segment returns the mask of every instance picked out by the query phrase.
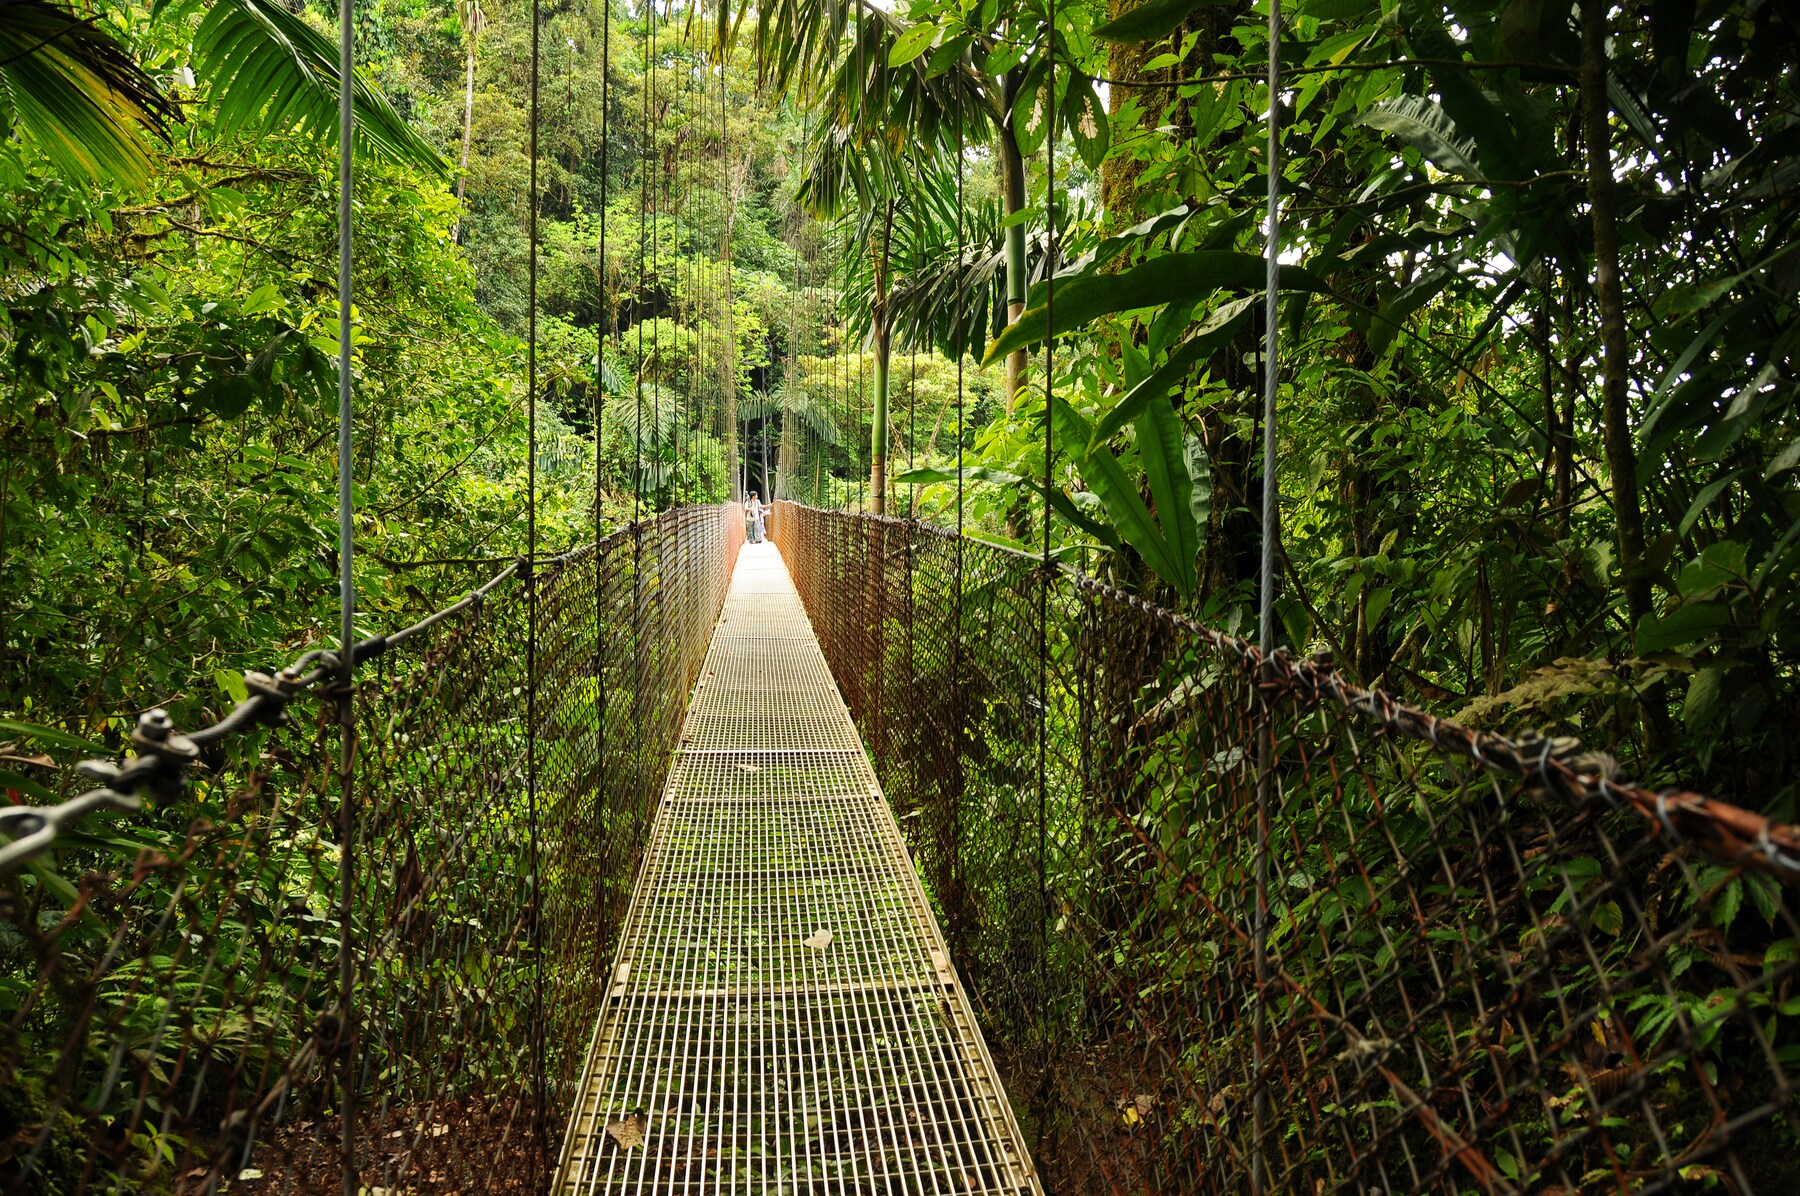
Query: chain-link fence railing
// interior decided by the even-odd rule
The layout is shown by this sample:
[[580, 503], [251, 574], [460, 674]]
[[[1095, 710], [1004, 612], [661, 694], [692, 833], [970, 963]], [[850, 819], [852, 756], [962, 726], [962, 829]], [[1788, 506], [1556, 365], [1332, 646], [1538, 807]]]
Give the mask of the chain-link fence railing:
[[1612, 775], [1612, 761], [1563, 740], [1478, 734], [1347, 684], [1324, 662], [1273, 655], [1028, 556], [910, 523], [779, 505], [776, 538], [908, 834], [1052, 1193], [1792, 1191], [1799, 1180], [1800, 969], [1800, 831], [1691, 793], [1646, 791]]
[[[187, 736], [148, 716], [124, 766], [86, 766], [94, 794], [59, 807], [6, 809], [0, 882], [0, 1188], [15, 1193], [210, 1191], [306, 1193], [349, 1192], [541, 1192], [548, 1184], [638, 858], [744, 529], [739, 507], [674, 510], [567, 556], [516, 567], [444, 613], [359, 649], [349, 911], [343, 907], [337, 704], [319, 693], [335, 678], [334, 656], [315, 652], [288, 672], [247, 678], [248, 699], [224, 724]], [[343, 1133], [346, 1088], [353, 1132]]]

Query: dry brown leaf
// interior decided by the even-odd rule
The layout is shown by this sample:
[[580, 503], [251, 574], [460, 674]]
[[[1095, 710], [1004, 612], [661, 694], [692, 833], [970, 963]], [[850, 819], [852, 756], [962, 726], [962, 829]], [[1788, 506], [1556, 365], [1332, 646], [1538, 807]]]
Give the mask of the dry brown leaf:
[[635, 1113], [623, 1118], [609, 1122], [606, 1127], [607, 1134], [612, 1137], [622, 1150], [629, 1150], [641, 1145], [644, 1140], [642, 1124]]

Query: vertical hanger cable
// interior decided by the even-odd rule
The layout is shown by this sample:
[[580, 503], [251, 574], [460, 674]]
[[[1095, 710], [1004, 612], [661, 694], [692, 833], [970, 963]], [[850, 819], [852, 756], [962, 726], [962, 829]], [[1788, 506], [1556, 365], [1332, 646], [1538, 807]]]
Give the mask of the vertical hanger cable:
[[537, 619], [539, 588], [536, 573], [537, 541], [537, 513], [536, 509], [538, 373], [537, 366], [539, 213], [540, 43], [542, 17], [540, 0], [533, 0], [529, 105], [527, 404], [526, 584], [527, 606], [526, 651], [526, 784], [531, 880], [530, 928], [533, 968], [533, 1013], [529, 1047], [534, 1089], [531, 1117], [541, 1159], [548, 1159], [548, 1102], [543, 1039], [544, 1016], [542, 902], [537, 761]]
[[[1266, 266], [1263, 366], [1263, 454], [1261, 552], [1259, 575], [1258, 645], [1263, 654], [1271, 653], [1275, 644], [1274, 611], [1275, 561], [1279, 538], [1279, 523], [1276, 424], [1279, 371], [1279, 323], [1278, 319], [1280, 231], [1279, 223], [1280, 173], [1280, 0], [1269, 0], [1268, 43]], [[1264, 1146], [1267, 1112], [1265, 1075], [1268, 1013], [1268, 972], [1267, 945], [1269, 926], [1268, 890], [1272, 747], [1266, 736], [1260, 738], [1257, 796], [1257, 842], [1255, 862], [1254, 959], [1256, 994], [1253, 1043], [1253, 1148], [1251, 1154], [1251, 1189], [1258, 1196], [1266, 1190]]]
[[1043, 471], [1042, 552], [1038, 598], [1038, 637], [1037, 848], [1040, 936], [1038, 965], [1040, 994], [1047, 994], [1047, 972], [1050, 899], [1047, 860], [1047, 756], [1049, 693], [1048, 603], [1050, 590], [1055, 576], [1051, 556], [1052, 491], [1054, 452], [1054, 278], [1056, 270], [1055, 160], [1056, 146], [1056, 2], [1048, 0], [1045, 38], [1047, 74], [1044, 92], [1046, 108], [1046, 170], [1045, 245], [1043, 261], [1046, 315], [1044, 385], [1044, 467]]
[[[339, 1045], [353, 1040], [351, 1025], [355, 979], [352, 907], [355, 881], [354, 830], [355, 713], [353, 684], [355, 628], [353, 484], [352, 255], [354, 108], [354, 0], [340, 0], [339, 110], [338, 283], [338, 496], [340, 633], [338, 714], [340, 739], [338, 833], [341, 861], [339, 880]], [[356, 1051], [345, 1050], [340, 1059], [341, 1178], [344, 1196], [357, 1196], [359, 1187], [355, 1157], [356, 1109]]]

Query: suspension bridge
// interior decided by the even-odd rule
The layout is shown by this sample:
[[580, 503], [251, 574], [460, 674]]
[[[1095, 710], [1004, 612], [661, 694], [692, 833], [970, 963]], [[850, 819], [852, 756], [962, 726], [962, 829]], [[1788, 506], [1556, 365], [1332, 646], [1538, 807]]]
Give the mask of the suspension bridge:
[[[1800, 1127], [1800, 829], [1690, 791], [1645, 788], [1573, 740], [1471, 729], [1347, 681], [1330, 662], [1251, 643], [1054, 563], [1047, 509], [1037, 554], [882, 515], [891, 442], [884, 380], [871, 403], [867, 515], [780, 502], [771, 545], [745, 546], [741, 506], [683, 506], [642, 519], [646, 378], [636, 379], [634, 522], [565, 554], [537, 551], [537, 402], [528, 402], [526, 553], [452, 605], [373, 639], [353, 636], [351, 102], [340, 130], [340, 645], [243, 678], [243, 700], [209, 727], [144, 714], [120, 758], [83, 761], [60, 801], [0, 808], [0, 1184], [10, 1193], [204, 1192], [418, 1196], [483, 1193], [934, 1194], [1792, 1192]], [[539, 20], [532, 27], [526, 386], [538, 396]], [[1280, 206], [1268, 171], [1264, 477], [1275, 478]], [[724, 192], [729, 95], [714, 60], [678, 76], [703, 92]], [[647, 180], [634, 309], [657, 287], [659, 199]], [[651, 4], [640, 149], [656, 163], [657, 9]], [[1024, 228], [1008, 214], [1003, 307], [1027, 301]], [[617, 295], [596, 333], [595, 460]], [[1278, 523], [1274, 486], [1263, 491], [1265, 629]], [[954, 258], [965, 257], [961, 117], [955, 124]], [[729, 218], [720, 221], [726, 277], [700, 280], [730, 327]], [[1055, 112], [1047, 125], [1045, 211], [1056, 208]], [[1055, 420], [1044, 418], [1043, 495], [1054, 495]], [[1276, 89], [1283, 34], [1272, 3], [1266, 80]], [[606, 277], [607, 146], [602, 152], [598, 276]], [[341, 92], [350, 94], [352, 5], [343, 4]], [[981, 347], [961, 314], [948, 331], [958, 360]], [[956, 477], [966, 432], [958, 373]], [[1042, 342], [1057, 330], [1046, 280]], [[1050, 227], [1038, 267], [1061, 259]]]
[[[99, 787], [67, 806], [8, 812], [4, 952], [8, 1024], [1, 1174], [12, 1191], [1056, 1192], [1782, 1190], [1793, 1111], [1797, 831], [1692, 793], [1640, 790], [1570, 742], [1473, 732], [1341, 681], [1325, 662], [1273, 655], [1029, 556], [907, 522], [780, 504], [771, 545], [745, 548], [738, 507], [673, 510], [571, 554], [518, 564], [443, 613], [360, 646], [356, 726], [345, 732], [324, 688], [340, 663], [321, 653], [249, 681], [250, 695], [221, 725], [187, 734], [147, 715], [124, 763], [87, 766]], [[1726, 901], [1756, 905], [1760, 951], [1721, 930]], [[346, 733], [357, 758], [346, 808], [339, 764]], [[123, 810], [131, 835], [94, 814]]]

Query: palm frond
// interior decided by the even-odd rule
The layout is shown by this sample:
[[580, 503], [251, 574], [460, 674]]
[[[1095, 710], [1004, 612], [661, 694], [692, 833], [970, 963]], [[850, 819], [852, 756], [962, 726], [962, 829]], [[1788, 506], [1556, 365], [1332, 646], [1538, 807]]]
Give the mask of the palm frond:
[[[1002, 108], [989, 83], [966, 58], [934, 76], [926, 56], [894, 68], [887, 65], [890, 50], [909, 25], [874, 0], [767, 0], [757, 5], [750, 35], [761, 82], [824, 110], [829, 123], [856, 130], [859, 136], [879, 132], [897, 147], [909, 140], [951, 145], [959, 128], [969, 142], [979, 142], [999, 126]], [[732, 28], [745, 21], [747, 6], [741, 6]]]
[[[207, 79], [222, 129], [235, 133], [251, 127], [274, 127], [336, 145], [338, 133], [338, 47], [333, 39], [273, 0], [214, 0], [193, 39], [198, 74]], [[362, 73], [357, 74], [352, 91], [358, 143], [371, 153], [444, 176], [448, 165]]]
[[[856, 184], [891, 183], [891, 190], [861, 193], [851, 238], [854, 243], [887, 245], [890, 283], [886, 308], [887, 325], [897, 348], [933, 345], [952, 359], [968, 353], [980, 358], [990, 337], [1004, 321], [1004, 281], [1006, 258], [1001, 208], [996, 198], [959, 206], [954, 168], [940, 155], [930, 155], [875, 173], [841, 172]], [[874, 305], [874, 279], [870, 254], [845, 254], [835, 272], [849, 333], [867, 335]], [[1028, 257], [1042, 263], [1047, 241], [1040, 232], [1028, 238]], [[886, 234], [887, 198], [895, 199], [892, 235]]]
[[673, 389], [648, 382], [642, 385], [641, 394], [631, 391], [609, 403], [606, 415], [607, 422], [627, 441], [641, 443], [646, 450], [671, 441], [682, 415], [680, 397]]
[[825, 400], [809, 391], [803, 386], [784, 387], [780, 394], [780, 401], [784, 419], [790, 416], [799, 420], [811, 433], [814, 439], [822, 444], [836, 446], [840, 441], [840, 430]]
[[0, 116], [24, 131], [61, 171], [72, 177], [140, 186], [148, 180], [153, 165], [139, 130], [166, 137], [167, 123], [180, 115], [144, 71], [121, 46], [91, 22], [50, 0], [8, 0], [0, 6]]

